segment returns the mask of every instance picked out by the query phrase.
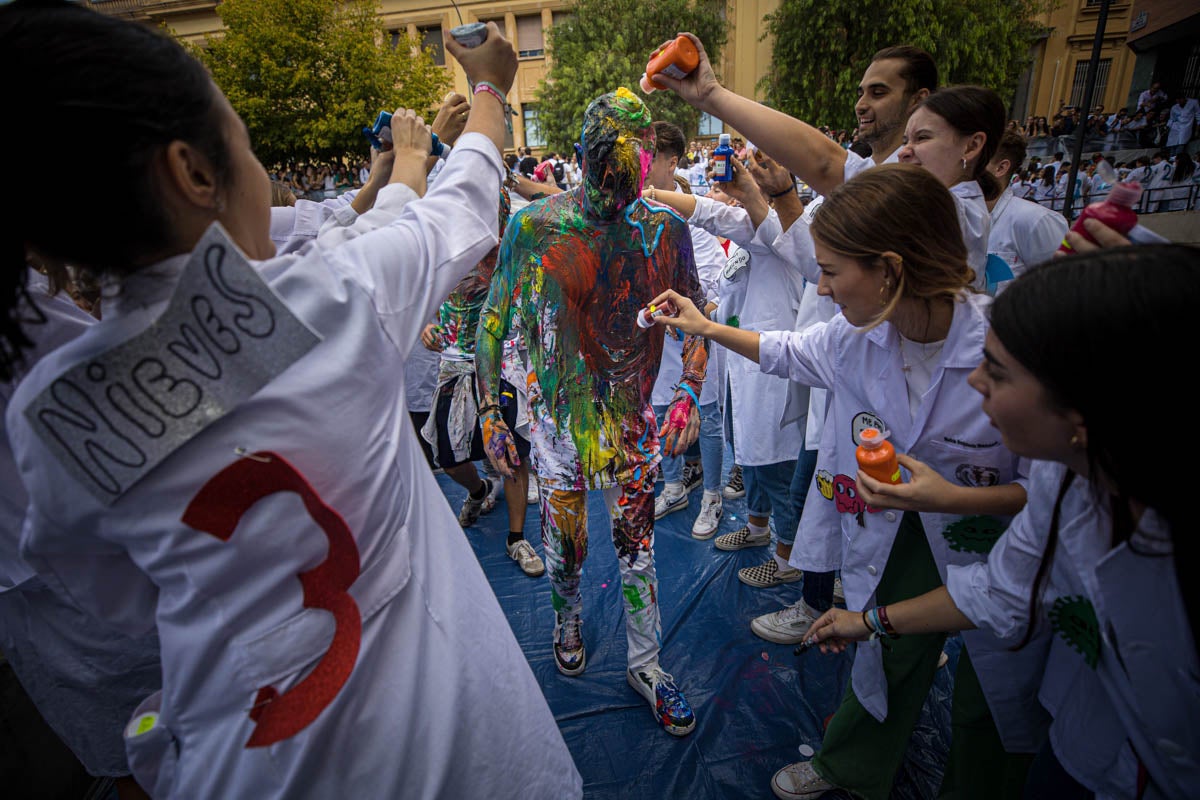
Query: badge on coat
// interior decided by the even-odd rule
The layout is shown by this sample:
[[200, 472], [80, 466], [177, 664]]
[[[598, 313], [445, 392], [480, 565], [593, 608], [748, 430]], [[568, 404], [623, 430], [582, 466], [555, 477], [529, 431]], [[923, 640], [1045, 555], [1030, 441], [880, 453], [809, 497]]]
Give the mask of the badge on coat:
[[58, 462], [101, 503], [109, 506], [174, 451], [235, 408], [315, 347], [321, 339], [283, 304], [244, 257], [218, 222], [212, 224], [190, 255], [168, 305], [160, 317], [135, 336], [73, 366], [53, 380], [23, 411], [32, 428]]
[[751, 259], [751, 254], [746, 250], [738, 247], [734, 252], [727, 260], [723, 272], [723, 277], [728, 280], [744, 268], [749, 266]]

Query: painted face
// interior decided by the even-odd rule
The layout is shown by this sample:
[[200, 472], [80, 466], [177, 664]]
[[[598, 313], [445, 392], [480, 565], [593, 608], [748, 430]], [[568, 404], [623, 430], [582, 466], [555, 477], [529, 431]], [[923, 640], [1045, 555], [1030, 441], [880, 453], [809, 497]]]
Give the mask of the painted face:
[[[921, 106], [912, 114], [907, 123], [905, 134], [905, 142], [899, 153], [899, 162], [923, 166], [948, 188], [964, 178], [963, 158], [977, 155], [978, 148], [970, 149], [970, 137], [960, 134], [943, 118]], [[972, 167], [968, 160], [968, 170]]]
[[270, 221], [271, 193], [269, 176], [252, 151], [246, 126], [220, 91], [215, 87], [230, 160], [226, 184], [222, 189], [223, 209], [218, 212], [218, 219], [237, 245], [252, 259], [261, 260], [275, 256], [275, 246], [270, 237]]
[[996, 335], [990, 329], [985, 338], [984, 359], [968, 377], [969, 384], [983, 396], [982, 409], [1000, 433], [1004, 444], [1010, 451], [1022, 457], [1047, 460], [1068, 461], [1075, 453], [1069, 443], [1076, 429], [1068, 414], [1053, 404], [1037, 378], [1008, 353]]
[[900, 73], [904, 65], [900, 59], [885, 59], [870, 63], [858, 87], [858, 99], [855, 105], [855, 112], [858, 122], [859, 138], [871, 144], [885, 142], [902, 129], [909, 113], [910, 99], [906, 93], [907, 85]]
[[639, 197], [654, 154], [654, 137], [649, 111], [639, 98], [622, 86], [614, 92], [604, 95], [592, 102], [585, 114], [582, 136], [585, 208], [593, 215], [608, 218]]
[[832, 251], [818, 239], [814, 238], [814, 249], [821, 272], [818, 284], [818, 294], [829, 297], [840, 307], [847, 320], [853, 325], [860, 327], [868, 324], [878, 316], [883, 307], [885, 298], [882, 292], [884, 275], [882, 270], [865, 270], [857, 259]]

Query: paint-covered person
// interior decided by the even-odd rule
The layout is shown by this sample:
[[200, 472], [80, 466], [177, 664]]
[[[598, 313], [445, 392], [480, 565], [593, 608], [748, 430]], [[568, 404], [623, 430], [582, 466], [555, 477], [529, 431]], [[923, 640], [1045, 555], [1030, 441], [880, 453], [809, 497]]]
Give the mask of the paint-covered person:
[[529, 388], [534, 469], [541, 487], [542, 534], [556, 618], [553, 649], [558, 670], [571, 677], [585, 669], [580, 580], [587, 549], [587, 490], [602, 489], [612, 522], [612, 535], [620, 569], [627, 635], [628, 682], [647, 700], [660, 723], [671, 734], [684, 735], [693, 729], [696, 717], [674, 681], [660, 666], [661, 624], [653, 550], [653, 486], [662, 448], [679, 455], [699, 434], [698, 401], [706, 371], [707, 351], [697, 336], [683, 340], [682, 373], [671, 411], [687, 415], [685, 427], [666, 426], [660, 434], [650, 400], [663, 349], [663, 332], [657, 325], [645, 330], [636, 323], [639, 312], [653, 298], [672, 285], [697, 302], [704, 303], [686, 222], [672, 211], [648, 206], [639, 196], [655, 149], [650, 115], [642, 101], [622, 87], [593, 101], [585, 115], [582, 133], [584, 184], [531, 205], [516, 214], [506, 230], [476, 344], [485, 450], [496, 467], [507, 476], [520, 462], [498, 404], [501, 346], [515, 317], [524, 329], [530, 357]]

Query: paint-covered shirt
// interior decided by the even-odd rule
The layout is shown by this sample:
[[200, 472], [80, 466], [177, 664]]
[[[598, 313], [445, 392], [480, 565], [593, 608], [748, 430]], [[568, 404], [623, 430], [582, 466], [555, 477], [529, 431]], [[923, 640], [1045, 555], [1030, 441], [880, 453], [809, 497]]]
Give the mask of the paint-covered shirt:
[[[531, 205], [514, 216], [501, 242], [499, 261], [480, 323], [495, 343], [504, 340], [514, 317], [521, 321], [529, 351], [530, 372], [528, 381], [534, 468], [543, 484], [558, 489], [580, 490], [621, 485], [646, 478], [660, 459], [659, 434], [650, 400], [662, 353], [664, 328], [641, 329], [636, 322], [637, 313], [665, 289], [675, 289], [702, 306], [704, 302], [686, 222], [673, 212], [635, 201], [612, 222], [593, 222], [584, 216], [577, 189]], [[708, 358], [702, 341], [690, 336], [685, 341], [681, 382], [699, 397]]]
[[[443, 344], [442, 359], [453, 361], [470, 361], [474, 359], [479, 315], [487, 295], [496, 263], [498, 244], [457, 284], [439, 308], [437, 318], [438, 331]], [[508, 189], [502, 185], [500, 194], [499, 217], [500, 234], [502, 237], [510, 214], [511, 202]]]

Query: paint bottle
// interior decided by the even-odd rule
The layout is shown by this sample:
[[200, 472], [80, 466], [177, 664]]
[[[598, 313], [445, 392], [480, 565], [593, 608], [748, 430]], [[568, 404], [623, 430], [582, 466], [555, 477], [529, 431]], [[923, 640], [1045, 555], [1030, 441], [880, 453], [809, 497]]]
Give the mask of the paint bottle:
[[[1138, 216], [1133, 208], [1142, 194], [1142, 185], [1135, 181], [1114, 184], [1105, 200], [1088, 205], [1082, 210], [1070, 229], [1079, 234], [1089, 241], [1095, 244], [1095, 239], [1084, 229], [1084, 222], [1088, 219], [1096, 219], [1124, 236], [1137, 224]], [[1059, 253], [1075, 253], [1065, 236], [1058, 249]]]
[[735, 152], [731, 145], [731, 135], [723, 133], [719, 137], [718, 147], [714, 149], [710, 161], [713, 173], [711, 180], [715, 182], [729, 182], [733, 180], [733, 166], [732, 161], [735, 157]]
[[636, 320], [638, 327], [642, 329], [651, 329], [655, 324], [652, 318], [656, 310], [655, 306], [651, 305], [644, 308], [639, 311]]
[[486, 40], [488, 32], [486, 24], [481, 22], [474, 22], [456, 26], [450, 30], [450, 35], [462, 46], [468, 48], [474, 48], [479, 46]]
[[650, 80], [654, 75], [662, 74], [677, 79], [682, 79], [695, 70], [699, 63], [699, 53], [693, 42], [687, 36], [681, 35], [661, 50], [653, 54], [639, 83], [642, 90], [648, 94], [660, 89]]
[[859, 467], [863, 472], [884, 483], [897, 484], [902, 482], [900, 470], [893, 446], [887, 440], [887, 434], [874, 428], [866, 428], [859, 433], [860, 444], [856, 450], [856, 456]]

